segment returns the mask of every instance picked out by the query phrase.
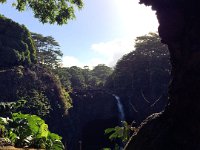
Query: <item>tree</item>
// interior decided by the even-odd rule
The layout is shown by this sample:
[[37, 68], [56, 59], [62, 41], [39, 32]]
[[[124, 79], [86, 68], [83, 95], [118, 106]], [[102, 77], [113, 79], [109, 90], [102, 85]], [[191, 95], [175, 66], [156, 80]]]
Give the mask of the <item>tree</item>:
[[76, 89], [89, 89], [102, 88], [110, 74], [111, 74], [113, 70], [109, 67], [104, 65], [105, 64], [99, 64], [91, 70], [90, 70], [88, 66], [84, 66], [84, 68], [82, 68], [75, 66], [68, 68], [62, 67], [64, 68], [59, 67], [55, 69], [54, 70], [54, 71], [58, 76], [62, 84], [67, 90]]
[[93, 77], [92, 81], [94, 85], [94, 81], [95, 79], [97, 83], [95, 84], [98, 86], [103, 86], [105, 83], [107, 78], [111, 75], [113, 71], [112, 68], [109, 67], [104, 64], [100, 64], [96, 66], [95, 66], [93, 70], [92, 69], [91, 73]]
[[13, 21], [12, 20], [0, 15], [0, 62], [0, 68], [6, 68], [15, 66], [20, 65], [26, 66], [36, 62], [36, 52], [30, 33], [25, 26], [19, 24]]
[[[80, 9], [83, 7], [83, 3], [82, 0], [56, 0], [58, 1], [52, 0], [45, 1], [41, 0], [38, 1], [34, 0], [18, 0], [14, 2], [13, 5], [18, 11], [23, 11], [27, 9], [27, 8], [31, 8], [33, 10], [34, 16], [34, 17], [39, 19], [40, 22], [45, 23], [49, 23], [51, 24], [56, 23], [59, 25], [65, 24], [67, 23], [69, 19], [74, 19], [75, 17], [74, 10], [77, 6], [78, 9]], [[0, 0], [0, 3], [4, 3], [8, 0]]]
[[91, 88], [91, 82], [92, 76], [93, 78], [90, 68], [89, 70], [89, 66], [84, 66], [82, 70], [82, 72], [85, 82], [85, 87], [87, 88]]
[[71, 79], [71, 75], [69, 71], [69, 68], [63, 67], [59, 67], [53, 70], [53, 71], [58, 77], [62, 85], [65, 89], [65, 90], [70, 91], [71, 91], [72, 87], [70, 79]]
[[52, 37], [50, 36], [44, 36], [40, 34], [35, 33], [31, 33], [33, 39], [35, 43], [37, 55], [37, 59], [39, 63], [44, 65], [51, 69], [54, 68], [58, 68], [61, 64], [61, 58], [63, 54], [60, 49], [59, 43]]
[[71, 82], [71, 86], [72, 84], [73, 89], [84, 89], [86, 87], [85, 83], [85, 79], [83, 75], [82, 69], [76, 66], [73, 66], [69, 68], [69, 72], [71, 76], [70, 80]]

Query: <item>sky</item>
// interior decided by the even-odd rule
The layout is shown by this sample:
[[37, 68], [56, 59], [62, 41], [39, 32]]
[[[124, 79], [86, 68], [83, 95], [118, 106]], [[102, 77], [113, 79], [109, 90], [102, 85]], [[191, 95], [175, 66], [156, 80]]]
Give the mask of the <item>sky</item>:
[[81, 67], [86, 66], [93, 67], [99, 64], [104, 64], [113, 67], [116, 63], [121, 57], [134, 49], [134, 41], [136, 37], [144, 35], [150, 32], [157, 32], [158, 24], [155, 13], [151, 8], [143, 5], [138, 4], [139, 0], [84, 0], [84, 6], [82, 10], [76, 10], [76, 19], [68, 22], [68, 24], [60, 26], [56, 25], [43, 24], [33, 17], [33, 12], [29, 9], [23, 12], [19, 12], [11, 6], [11, 0], [6, 0], [9, 2], [0, 5], [0, 13], [7, 17], [12, 19], [17, 22], [26, 26], [31, 32], [35, 32], [41, 34], [45, 36], [52, 36], [60, 45], [61, 50], [63, 54], [62, 62], [64, 67], [77, 66]]

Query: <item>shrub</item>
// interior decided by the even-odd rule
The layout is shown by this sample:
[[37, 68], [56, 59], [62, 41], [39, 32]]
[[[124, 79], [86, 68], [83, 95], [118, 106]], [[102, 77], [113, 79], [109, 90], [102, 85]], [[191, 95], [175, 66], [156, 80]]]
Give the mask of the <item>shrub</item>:
[[11, 119], [7, 118], [1, 118], [0, 116], [0, 128], [5, 130], [1, 133], [1, 137], [5, 137], [11, 140], [15, 147], [26, 147], [41, 148], [51, 150], [64, 150], [64, 146], [61, 141], [62, 137], [54, 133], [51, 133], [48, 129], [48, 125], [39, 117], [35, 115], [17, 113], [13, 113], [11, 117]]

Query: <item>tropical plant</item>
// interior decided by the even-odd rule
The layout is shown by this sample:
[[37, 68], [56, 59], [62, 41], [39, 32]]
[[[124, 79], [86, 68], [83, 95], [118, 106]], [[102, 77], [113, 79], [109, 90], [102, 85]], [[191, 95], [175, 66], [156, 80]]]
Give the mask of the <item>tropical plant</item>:
[[50, 113], [51, 107], [50, 103], [48, 99], [45, 95], [44, 92], [40, 91], [39, 91], [32, 89], [28, 94], [23, 97], [20, 98], [24, 99], [28, 100], [27, 101], [25, 105], [23, 106], [25, 107], [20, 107], [22, 108], [18, 110], [22, 112], [23, 113], [27, 113], [37, 115], [41, 117], [47, 116]]
[[26, 100], [19, 100], [15, 102], [0, 102], [0, 113], [4, 115], [7, 115], [12, 113], [15, 112], [19, 111], [19, 109], [23, 108], [27, 102]]
[[[37, 115], [41, 117], [45, 117], [46, 116], [50, 113], [51, 107], [50, 103], [48, 99], [42, 92], [38, 91], [37, 91], [33, 89], [33, 90], [30, 91], [29, 95], [25, 95], [25, 96], [20, 98], [23, 100], [19, 100], [15, 102], [0, 102], [0, 113], [5, 116], [17, 112], [27, 113]], [[67, 97], [67, 92], [64, 96], [66, 95], [66, 99]], [[27, 100], [24, 100], [25, 99]]]
[[131, 131], [131, 126], [129, 125], [128, 124], [126, 121], [122, 121], [123, 126], [117, 126], [113, 128], [109, 128], [105, 130], [105, 134], [110, 134], [109, 138], [110, 140], [121, 139], [123, 143], [124, 142], [127, 142], [130, 137], [131, 132], [132, 130]]
[[65, 149], [61, 141], [62, 137], [54, 133], [51, 133], [48, 129], [48, 125], [39, 117], [35, 115], [17, 113], [13, 113], [11, 117], [11, 119], [7, 118], [0, 118], [0, 129], [4, 129], [4, 132], [1, 133], [1, 137], [6, 137], [11, 140], [15, 147], [27, 147], [42, 148], [50, 150], [61, 150]]
[[134, 127], [130, 127], [132, 126], [130, 125], [125, 121], [122, 121], [122, 126], [117, 126], [113, 128], [109, 128], [105, 130], [105, 134], [109, 135], [109, 140], [117, 142], [115, 144], [115, 148], [113, 149], [118, 150], [119, 150], [119, 148], [124, 146], [128, 141], [131, 136], [135, 131], [132, 129], [136, 129]]

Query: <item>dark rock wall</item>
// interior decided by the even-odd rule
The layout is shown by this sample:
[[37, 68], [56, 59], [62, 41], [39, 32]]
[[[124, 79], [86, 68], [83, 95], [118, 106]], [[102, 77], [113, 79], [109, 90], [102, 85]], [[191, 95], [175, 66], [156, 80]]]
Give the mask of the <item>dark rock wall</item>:
[[137, 89], [132, 91], [133, 92], [132, 94], [128, 93], [120, 93], [119, 95], [123, 104], [125, 113], [126, 121], [130, 124], [133, 120], [138, 126], [145, 118], [154, 113], [159, 113], [157, 112], [163, 111], [168, 102], [167, 95], [167, 91], [165, 94], [164, 91], [160, 97], [160, 93], [162, 92], [156, 92], [158, 93], [156, 98], [151, 98], [143, 97], [141, 93], [141, 89]]
[[170, 53], [172, 66], [172, 81], [169, 90], [169, 105], [164, 112], [164, 113], [156, 117], [148, 118], [147, 121], [140, 130], [137, 135], [132, 138], [126, 148], [128, 150], [186, 150], [190, 149], [195, 150], [200, 150], [200, 115], [200, 36], [199, 38], [200, 30], [200, 1], [196, 0], [192, 0], [188, 1], [184, 0], [141, 0], [141, 3], [145, 3], [147, 5], [152, 5], [152, 8], [156, 10], [159, 23], [160, 23], [159, 29], [159, 33], [162, 39], [162, 41], [168, 45]]
[[79, 150], [79, 140], [80, 142], [81, 140], [83, 149], [90, 150], [98, 150], [104, 147], [109, 147], [111, 144], [108, 139], [106, 135], [105, 137], [104, 131], [105, 129], [117, 126], [119, 123], [117, 104], [116, 100], [112, 94], [106, 92], [101, 90], [84, 90], [86, 91], [81, 91], [73, 92], [71, 96], [73, 103], [73, 107], [68, 111], [67, 120], [66, 118], [67, 122], [66, 124], [68, 125], [67, 130], [68, 130], [66, 134], [67, 135], [66, 140], [67, 138], [67, 148], [70, 150]]

